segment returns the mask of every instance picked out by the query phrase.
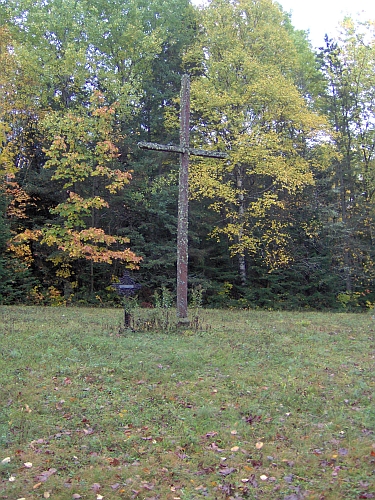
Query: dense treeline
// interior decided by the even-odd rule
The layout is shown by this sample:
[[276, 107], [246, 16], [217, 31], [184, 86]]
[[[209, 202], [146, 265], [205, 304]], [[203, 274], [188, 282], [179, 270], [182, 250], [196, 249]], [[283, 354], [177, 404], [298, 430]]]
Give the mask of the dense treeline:
[[140, 301], [153, 303], [155, 293], [174, 293], [176, 270], [176, 247], [178, 160], [174, 154], [138, 150], [139, 140], [169, 143], [178, 142], [179, 91], [182, 73], [191, 74], [191, 142], [197, 147], [227, 151], [230, 160], [190, 159], [189, 284], [195, 300], [202, 295], [205, 305], [273, 308], [362, 309], [375, 304], [374, 248], [375, 140], [375, 26], [344, 19], [339, 39], [325, 39], [320, 50], [314, 53], [305, 33], [294, 29], [287, 14], [272, 0], [212, 0], [204, 10], [193, 7], [188, 0], [93, 0], [88, 3], [81, 0], [0, 0], [0, 175], [0, 303], [105, 304], [118, 300], [109, 284], [129, 266], [142, 286]]

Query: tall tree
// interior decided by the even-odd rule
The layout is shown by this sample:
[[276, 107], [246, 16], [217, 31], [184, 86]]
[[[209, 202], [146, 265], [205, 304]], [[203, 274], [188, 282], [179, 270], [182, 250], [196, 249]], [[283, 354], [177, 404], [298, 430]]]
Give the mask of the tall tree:
[[[140, 259], [128, 249], [118, 248], [114, 250], [109, 248], [112, 244], [122, 245], [128, 241], [105, 232], [102, 223], [98, 225], [99, 211], [109, 207], [108, 197], [122, 189], [131, 180], [131, 173], [120, 170], [119, 151], [114, 141], [117, 140], [115, 118], [117, 106], [108, 104], [103, 95], [95, 91], [90, 100], [90, 106], [80, 114], [67, 112], [62, 114], [58, 112], [50, 113], [43, 122], [47, 136], [51, 136], [51, 145], [46, 149], [47, 161], [44, 167], [53, 169], [52, 180], [63, 181], [63, 188], [68, 194], [68, 198], [49, 211], [58, 216], [58, 220], [42, 230], [42, 244], [56, 245], [61, 252], [52, 257], [55, 263], [63, 262], [66, 268], [66, 260], [85, 258], [91, 262], [104, 262], [111, 263], [114, 258], [135, 265]], [[93, 292], [93, 267], [92, 269], [91, 292]]]
[[341, 34], [336, 41], [326, 38], [326, 46], [320, 55], [323, 73], [327, 81], [326, 91], [322, 100], [322, 105], [335, 130], [334, 141], [338, 154], [331, 171], [332, 193], [338, 194], [330, 200], [331, 217], [325, 221], [330, 228], [331, 241], [336, 253], [335, 264], [338, 272], [342, 277], [345, 289], [349, 294], [369, 287], [375, 277], [372, 270], [375, 256], [373, 251], [375, 176], [375, 81], [374, 73], [375, 59], [374, 25], [370, 23], [358, 24], [348, 18], [343, 21]]
[[309, 109], [294, 81], [296, 67], [299, 67], [296, 48], [285, 27], [285, 16], [271, 0], [241, 0], [235, 1], [215, 0], [204, 10], [201, 34], [195, 50], [190, 52], [186, 60], [187, 64], [197, 61], [199, 50], [202, 76], [196, 79], [192, 86], [192, 100], [196, 113], [195, 140], [230, 151], [230, 162], [218, 165], [215, 161], [201, 161], [191, 170], [193, 196], [204, 196], [212, 199], [211, 208], [220, 214], [221, 221], [212, 231], [213, 236], [225, 235], [230, 241], [230, 252], [238, 257], [240, 282], [245, 286], [247, 278], [247, 258], [260, 252], [269, 269], [288, 262], [287, 244], [289, 239], [287, 222], [283, 216], [286, 197], [314, 182], [311, 168], [318, 159], [318, 151], [323, 145], [321, 140], [322, 132], [326, 130], [325, 121]]

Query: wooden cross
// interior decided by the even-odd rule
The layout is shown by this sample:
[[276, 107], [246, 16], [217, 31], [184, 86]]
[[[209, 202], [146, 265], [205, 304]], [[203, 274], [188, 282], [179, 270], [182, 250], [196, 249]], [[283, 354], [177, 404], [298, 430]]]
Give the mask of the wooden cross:
[[201, 156], [222, 159], [229, 157], [226, 153], [190, 148], [189, 144], [190, 96], [190, 80], [188, 74], [182, 75], [181, 90], [180, 117], [180, 145], [178, 146], [160, 144], [149, 142], [139, 142], [138, 145], [141, 149], [145, 149], [166, 152], [180, 153], [179, 189], [178, 204], [177, 250], [177, 314], [179, 323], [189, 324], [188, 315], [187, 297], [188, 283], [188, 177], [189, 155]]

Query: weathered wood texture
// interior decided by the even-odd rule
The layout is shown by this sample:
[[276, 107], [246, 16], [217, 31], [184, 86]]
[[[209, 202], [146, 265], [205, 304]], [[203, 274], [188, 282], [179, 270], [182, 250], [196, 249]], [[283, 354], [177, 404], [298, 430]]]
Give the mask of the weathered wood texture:
[[189, 145], [190, 98], [190, 83], [188, 75], [183, 75], [182, 79], [180, 109], [180, 146], [184, 151], [180, 156], [179, 186], [178, 209], [177, 246], [177, 310], [179, 321], [183, 321], [188, 322], [188, 302], [187, 298], [188, 286], [188, 175], [189, 155], [188, 151]]
[[187, 153], [190, 155], [205, 157], [209, 157], [221, 159], [225, 159], [228, 158], [228, 154], [224, 152], [213, 151], [205, 150], [194, 148], [184, 148], [180, 146], [168, 145], [162, 145], [157, 143], [141, 141], [137, 144], [140, 149], [153, 150], [164, 152], [171, 152], [183, 154], [183, 153]]

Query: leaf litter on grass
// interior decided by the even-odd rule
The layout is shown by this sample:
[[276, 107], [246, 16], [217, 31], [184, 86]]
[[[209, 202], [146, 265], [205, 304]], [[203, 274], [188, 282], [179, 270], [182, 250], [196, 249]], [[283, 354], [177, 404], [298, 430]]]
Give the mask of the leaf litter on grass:
[[[54, 308], [30, 308], [27, 323], [16, 308], [7, 308], [7, 316], [15, 325], [13, 339], [5, 339], [4, 353], [17, 344], [18, 358], [3, 356], [0, 367], [3, 373], [2, 400], [9, 402], [2, 411], [8, 426], [1, 445], [9, 462], [0, 465], [2, 487], [9, 498], [33, 497], [47, 493], [53, 498], [83, 498], [91, 493], [106, 498], [231, 498], [371, 498], [375, 465], [373, 392], [374, 330], [368, 316], [346, 315], [246, 312], [220, 312], [220, 323], [215, 322], [215, 311], [210, 311], [211, 333], [186, 337], [160, 332], [134, 333], [125, 337], [108, 335], [109, 325], [119, 324], [110, 310], [65, 309], [64, 325], [57, 322]], [[30, 322], [37, 332], [43, 324], [43, 335], [30, 339]], [[100, 330], [104, 316], [107, 333]]]

